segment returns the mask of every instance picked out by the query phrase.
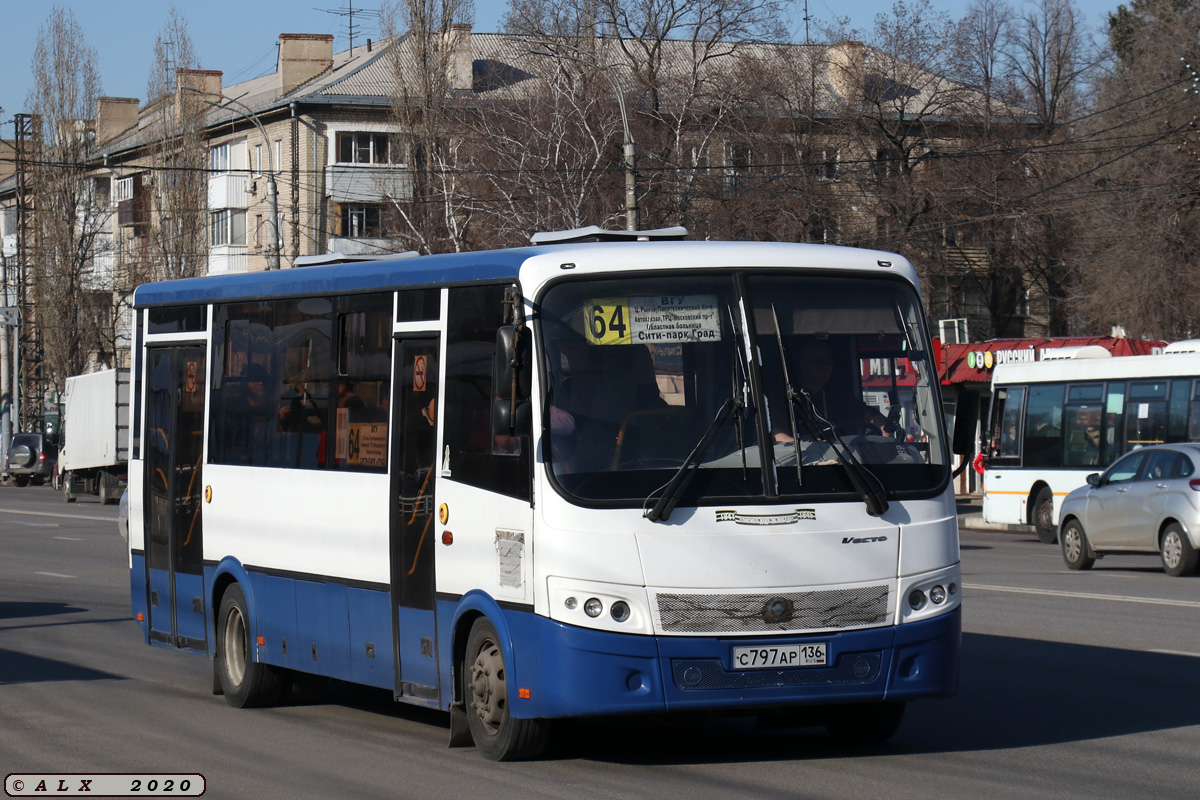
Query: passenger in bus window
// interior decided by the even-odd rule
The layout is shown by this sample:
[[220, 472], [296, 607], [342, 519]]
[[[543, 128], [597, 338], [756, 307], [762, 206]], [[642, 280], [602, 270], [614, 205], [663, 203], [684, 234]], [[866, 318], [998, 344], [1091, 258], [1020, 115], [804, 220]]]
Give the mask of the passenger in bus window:
[[227, 383], [228, 394], [224, 404], [224, 462], [234, 464], [265, 465], [267, 461], [270, 432], [276, 425], [275, 415], [272, 411], [273, 404], [268, 395], [269, 370], [255, 361], [247, 365], [243, 381]]
[[1086, 465], [1097, 465], [1099, 461], [1100, 433], [1096, 426], [1088, 425], [1085, 429]]
[[[807, 393], [818, 413], [836, 427], [861, 423], [878, 429], [881, 434], [888, 435], [890, 427], [889, 421], [879, 411], [847, 393], [839, 393], [830, 383], [836, 363], [833, 350], [826, 340], [806, 337], [800, 344], [795, 356], [794, 372], [789, 366], [789, 372], [795, 391]], [[793, 441], [791, 433], [779, 427], [780, 421], [776, 421], [774, 434], [775, 442], [789, 443]], [[786, 406], [781, 421], [787, 421]]]

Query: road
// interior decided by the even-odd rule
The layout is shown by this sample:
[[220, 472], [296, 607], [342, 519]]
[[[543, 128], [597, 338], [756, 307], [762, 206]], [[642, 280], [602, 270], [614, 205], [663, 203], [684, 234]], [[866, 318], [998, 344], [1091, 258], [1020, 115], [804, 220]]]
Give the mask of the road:
[[235, 710], [211, 693], [211, 668], [205, 659], [147, 647], [129, 616], [127, 557], [114, 523], [116, 509], [86, 499], [69, 506], [47, 487], [0, 487], [0, 774], [112, 772], [200, 773], [206, 778], [206, 798], [451, 797], [516, 798], [767, 798], [1195, 798], [1200, 787], [1200, 578], [1169, 579], [1150, 555], [1104, 559], [1090, 573], [1067, 572], [1055, 546], [1041, 545], [1029, 534], [963, 531], [965, 627], [960, 692], [955, 698], [912, 704], [900, 731], [888, 745], [859, 751], [835, 747], [819, 729], [762, 729], [742, 720], [605, 720], [562, 724], [550, 757], [534, 763], [493, 764], [469, 749], [448, 749], [445, 716], [393, 703], [385, 693], [338, 687], [321, 703], [260, 710]]

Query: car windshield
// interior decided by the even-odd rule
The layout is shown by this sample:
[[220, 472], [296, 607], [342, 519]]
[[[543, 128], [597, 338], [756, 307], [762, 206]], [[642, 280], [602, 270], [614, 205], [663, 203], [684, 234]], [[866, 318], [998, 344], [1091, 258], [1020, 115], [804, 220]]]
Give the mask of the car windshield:
[[862, 467], [871, 486], [883, 485], [889, 494], [935, 491], [946, 480], [946, 458], [932, 369], [915, 291], [898, 279], [827, 277], [766, 272], [708, 272], [649, 277], [575, 281], [556, 284], [541, 299], [539, 320], [546, 373], [544, 453], [558, 489], [579, 500], [645, 505], [682, 470], [691, 472], [681, 499], [684, 506], [748, 498], [860, 496], [848, 459]]

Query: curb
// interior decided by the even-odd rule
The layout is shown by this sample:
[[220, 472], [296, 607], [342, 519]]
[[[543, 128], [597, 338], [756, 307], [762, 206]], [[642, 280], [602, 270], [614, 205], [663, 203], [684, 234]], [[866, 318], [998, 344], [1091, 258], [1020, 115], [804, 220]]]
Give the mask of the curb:
[[1003, 523], [992, 523], [984, 520], [981, 512], [959, 514], [959, 525], [960, 529], [1022, 533], [1033, 533], [1033, 526], [1023, 525]]

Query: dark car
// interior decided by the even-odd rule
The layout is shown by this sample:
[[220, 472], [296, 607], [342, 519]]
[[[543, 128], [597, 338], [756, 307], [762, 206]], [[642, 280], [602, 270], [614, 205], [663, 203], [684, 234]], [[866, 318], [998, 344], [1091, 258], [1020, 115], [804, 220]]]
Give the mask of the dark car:
[[44, 435], [39, 433], [18, 433], [13, 436], [8, 449], [4, 472], [11, 477], [18, 487], [31, 483], [38, 485], [51, 478], [57, 459], [57, 447], [48, 441]]

